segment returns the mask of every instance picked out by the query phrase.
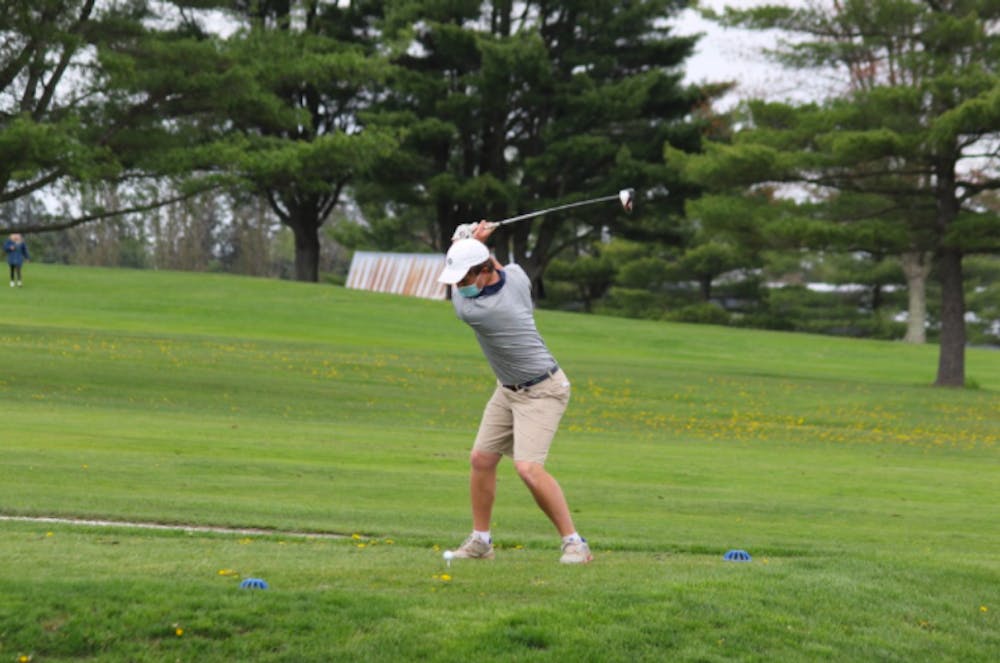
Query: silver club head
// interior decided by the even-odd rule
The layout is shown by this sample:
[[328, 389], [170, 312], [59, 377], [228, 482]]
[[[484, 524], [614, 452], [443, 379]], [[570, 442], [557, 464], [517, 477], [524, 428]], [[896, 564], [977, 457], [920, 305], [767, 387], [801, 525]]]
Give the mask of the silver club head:
[[635, 191], [631, 188], [624, 189], [619, 192], [619, 198], [625, 212], [631, 213], [633, 207], [633, 203]]

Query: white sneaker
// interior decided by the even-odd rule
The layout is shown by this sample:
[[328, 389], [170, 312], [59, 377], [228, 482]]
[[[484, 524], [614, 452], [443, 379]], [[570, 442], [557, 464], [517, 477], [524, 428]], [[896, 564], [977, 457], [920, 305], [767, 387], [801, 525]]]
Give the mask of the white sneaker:
[[15, 282], [13, 281], [10, 282], [10, 287], [15, 287]]
[[17, 287], [22, 287], [22, 282], [18, 281], [17, 283]]
[[471, 534], [463, 543], [459, 548], [454, 551], [454, 558], [461, 559], [493, 559], [495, 555], [493, 545], [484, 541]]
[[586, 564], [593, 560], [593, 556], [585, 539], [578, 542], [567, 542], [562, 545], [562, 555], [559, 562], [566, 564]]

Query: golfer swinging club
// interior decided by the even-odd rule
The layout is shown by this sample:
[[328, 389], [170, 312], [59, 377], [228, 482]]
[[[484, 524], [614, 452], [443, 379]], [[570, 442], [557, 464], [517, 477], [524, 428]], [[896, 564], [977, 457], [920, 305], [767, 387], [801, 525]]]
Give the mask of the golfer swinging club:
[[496, 491], [497, 467], [504, 454], [512, 457], [518, 474], [562, 537], [562, 563], [586, 563], [593, 560], [588, 544], [576, 531], [563, 492], [557, 481], [544, 468], [546, 456], [570, 397], [570, 383], [541, 339], [534, 321], [530, 279], [521, 267], [513, 263], [504, 268], [491, 255], [484, 243], [496, 227], [481, 221], [471, 229], [471, 238], [455, 240], [447, 253], [445, 268], [439, 277], [440, 282], [454, 286], [452, 300], [458, 317], [472, 327], [485, 356], [497, 378], [498, 384], [485, 409], [471, 454], [470, 493], [474, 530], [454, 554], [455, 558], [490, 559], [494, 557], [490, 526]]

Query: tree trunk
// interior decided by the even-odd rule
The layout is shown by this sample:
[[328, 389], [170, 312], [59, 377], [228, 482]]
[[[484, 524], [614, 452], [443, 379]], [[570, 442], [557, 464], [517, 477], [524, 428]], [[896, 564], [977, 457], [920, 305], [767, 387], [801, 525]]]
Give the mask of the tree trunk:
[[293, 231], [295, 243], [295, 277], [297, 281], [312, 282], [319, 282], [319, 262], [320, 252], [319, 227], [314, 223], [300, 221], [289, 226]]
[[918, 251], [905, 252], [901, 257], [902, 267], [907, 281], [908, 301], [908, 307], [907, 330], [903, 342], [923, 345], [926, 341], [926, 283], [931, 267], [930, 257], [927, 253]]
[[701, 301], [707, 303], [711, 301], [711, 296], [713, 277], [703, 275], [698, 277]]
[[964, 318], [965, 310], [961, 251], [955, 248], [943, 248], [938, 255], [938, 269], [942, 291], [941, 328], [938, 372], [935, 386], [964, 387], [965, 381], [965, 364], [964, 357], [966, 341], [965, 322]]
[[883, 288], [881, 284], [875, 284], [872, 288], [872, 298], [871, 303], [872, 313], [877, 316], [880, 314], [883, 303]]

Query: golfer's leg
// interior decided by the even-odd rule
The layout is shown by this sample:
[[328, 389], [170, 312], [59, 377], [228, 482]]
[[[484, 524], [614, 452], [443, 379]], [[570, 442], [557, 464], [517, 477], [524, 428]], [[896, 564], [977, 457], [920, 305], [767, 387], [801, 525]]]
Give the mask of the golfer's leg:
[[532, 494], [537, 504], [548, 517], [562, 536], [568, 536], [576, 531], [562, 490], [558, 482], [545, 470], [544, 465], [551, 444], [570, 398], [570, 383], [563, 372], [559, 371], [550, 378], [528, 392], [518, 394], [512, 408], [514, 415], [514, 459], [517, 472]]
[[562, 490], [556, 479], [545, 470], [543, 465], [529, 461], [516, 461], [515, 466], [519, 475], [529, 489], [538, 505], [554, 525], [561, 536], [567, 536], [576, 532], [567, 503]]
[[496, 494], [497, 466], [502, 458], [501, 454], [472, 450], [470, 458], [471, 469], [470, 480], [470, 494], [474, 529], [485, 532], [490, 530], [491, 516]]
[[498, 386], [484, 409], [478, 432], [470, 456], [471, 473], [470, 478], [470, 494], [474, 529], [480, 531], [489, 531], [496, 492], [497, 474], [497, 467], [504, 454], [512, 454], [513, 444], [513, 418], [507, 399], [506, 390]]

